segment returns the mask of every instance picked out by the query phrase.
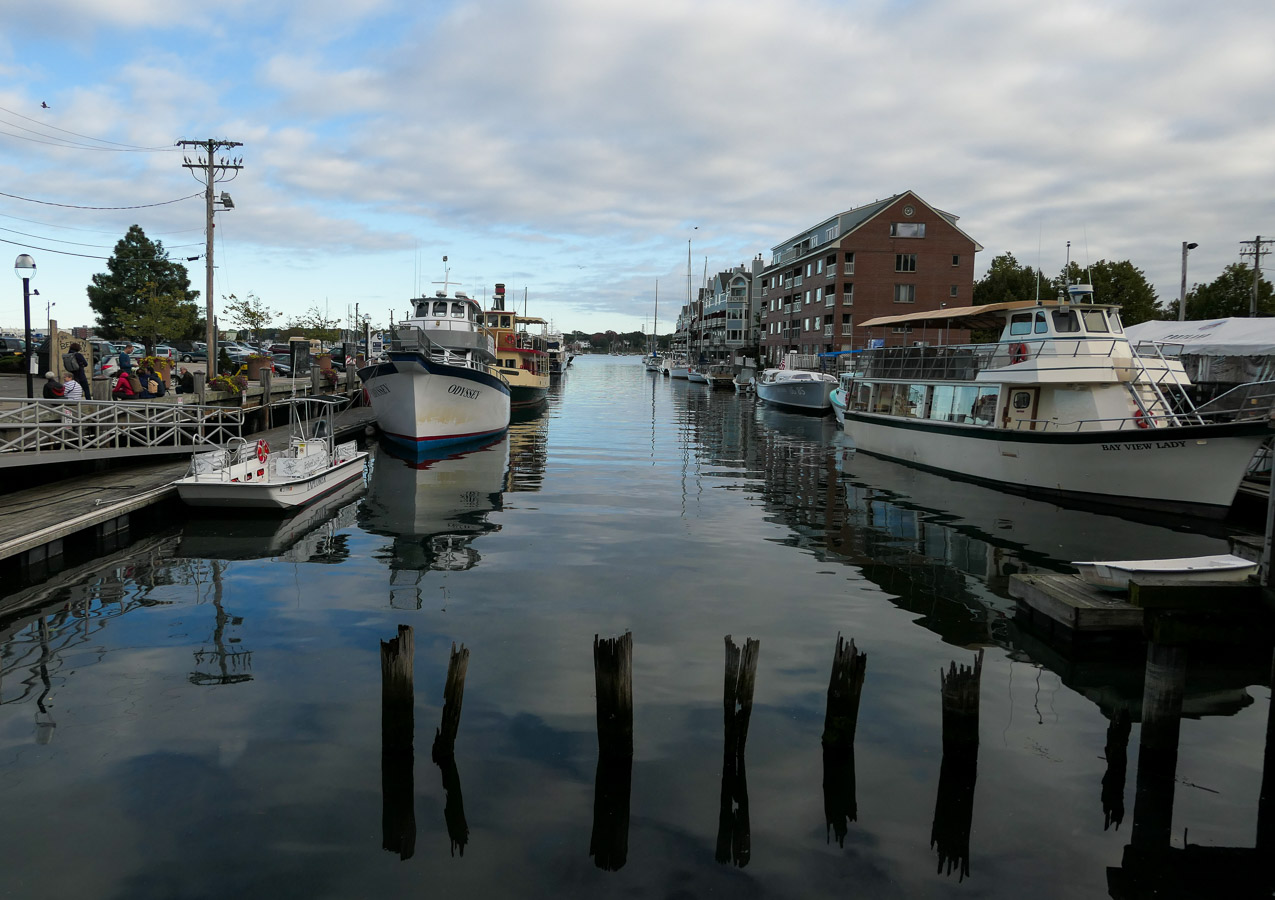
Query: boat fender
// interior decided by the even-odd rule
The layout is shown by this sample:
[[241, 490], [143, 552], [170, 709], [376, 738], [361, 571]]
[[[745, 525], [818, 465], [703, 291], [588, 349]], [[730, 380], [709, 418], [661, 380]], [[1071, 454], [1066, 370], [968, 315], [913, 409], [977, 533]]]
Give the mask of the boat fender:
[[268, 442], [263, 439], [258, 441], [256, 447], [256, 454], [259, 461], [263, 463], [267, 460], [270, 448]]
[[1137, 409], [1134, 414], [1134, 420], [1137, 427], [1144, 429], [1148, 428], [1150, 424], [1147, 417], [1141, 409]]
[[1015, 364], [1020, 363], [1026, 360], [1028, 355], [1028, 349], [1026, 345], [1020, 342], [1010, 346], [1009, 350], [1011, 359], [1010, 360], [1011, 364]]

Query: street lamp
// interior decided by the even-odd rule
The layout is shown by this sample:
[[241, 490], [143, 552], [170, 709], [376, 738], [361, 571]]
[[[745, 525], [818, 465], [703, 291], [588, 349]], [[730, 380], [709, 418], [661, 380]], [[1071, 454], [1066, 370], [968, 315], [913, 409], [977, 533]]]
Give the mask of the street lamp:
[[22, 254], [17, 257], [14, 266], [15, 275], [22, 280], [23, 288], [24, 322], [26, 353], [24, 358], [26, 370], [27, 392], [28, 399], [34, 399], [33, 367], [36, 359], [33, 353], [30, 317], [30, 281], [36, 273], [36, 265], [32, 257], [27, 254]]
[[1187, 279], [1187, 263], [1189, 251], [1195, 249], [1200, 245], [1194, 242], [1189, 243], [1184, 241], [1182, 245], [1181, 281], [1180, 292], [1179, 312], [1178, 321], [1185, 321], [1185, 303]]

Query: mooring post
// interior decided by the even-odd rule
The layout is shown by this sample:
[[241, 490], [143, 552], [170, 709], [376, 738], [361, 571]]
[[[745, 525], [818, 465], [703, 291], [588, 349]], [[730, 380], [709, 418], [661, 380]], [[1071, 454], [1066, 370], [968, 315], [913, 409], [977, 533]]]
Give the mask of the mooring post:
[[1186, 679], [1186, 648], [1150, 642], [1145, 671], [1139, 751], [1134, 810], [1130, 845], [1142, 849], [1162, 849], [1170, 846], [1181, 713]]
[[970, 873], [969, 840], [972, 823], [973, 801], [977, 774], [978, 732], [982, 652], [981, 648], [971, 668], [951, 662], [947, 672], [941, 672], [943, 754], [931, 838], [931, 847], [938, 851], [938, 872], [949, 874], [956, 869], [961, 880]]
[[751, 854], [750, 829], [745, 762], [745, 748], [752, 705], [759, 652], [759, 641], [747, 638], [741, 650], [727, 634], [725, 641], [724, 715], [724, 745], [718, 831], [715, 858], [721, 864], [733, 863], [741, 868], [748, 864]]
[[413, 800], [414, 792], [413, 762], [414, 704], [413, 676], [414, 654], [414, 636], [411, 626], [399, 625], [396, 637], [379, 643], [382, 680], [382, 749], [383, 849], [398, 853], [403, 861], [413, 856], [416, 834]]
[[823, 767], [823, 786], [826, 839], [834, 835], [842, 848], [848, 831], [848, 823], [857, 821], [857, 804], [854, 745], [861, 694], [866, 670], [866, 653], [858, 652], [853, 640], [845, 641], [838, 632], [827, 696], [824, 729], [822, 739]]
[[460, 722], [465, 682], [470, 651], [462, 644], [459, 650], [452, 643], [444, 691], [444, 704], [441, 723], [436, 732], [430, 756], [440, 769], [445, 797], [444, 815], [452, 854], [463, 856], [469, 833], [463, 802], [460, 778], [454, 755], [455, 741]]
[[594, 657], [599, 755], [595, 781], [594, 816], [589, 852], [597, 867], [609, 871], [617, 871], [625, 865], [627, 857], [633, 747], [632, 704], [632, 636], [627, 632], [620, 638], [600, 640], [596, 634], [593, 647]]

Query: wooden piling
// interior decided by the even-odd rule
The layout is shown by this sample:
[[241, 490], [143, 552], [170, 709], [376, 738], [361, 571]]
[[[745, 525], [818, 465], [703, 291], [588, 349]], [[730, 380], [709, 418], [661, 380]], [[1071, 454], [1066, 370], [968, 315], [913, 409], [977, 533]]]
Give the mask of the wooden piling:
[[401, 861], [413, 856], [416, 834], [413, 799], [414, 795], [413, 763], [414, 705], [413, 673], [414, 657], [414, 636], [411, 626], [399, 625], [396, 638], [379, 643], [382, 680], [382, 812], [383, 848], [399, 854]]
[[600, 640], [596, 634], [593, 645], [599, 750], [599, 756], [595, 779], [594, 813], [589, 853], [598, 869], [617, 872], [627, 861], [633, 746], [632, 705], [632, 636], [627, 632], [620, 638]]
[[1186, 648], [1151, 642], [1148, 646], [1143, 693], [1138, 765], [1130, 844], [1135, 847], [1158, 849], [1170, 846], [1180, 724], [1186, 676]]
[[866, 671], [866, 653], [858, 652], [853, 640], [847, 641], [838, 633], [827, 696], [824, 731], [822, 736], [823, 754], [823, 789], [826, 841], [834, 835], [842, 848], [851, 822], [857, 821], [857, 801], [854, 744], [861, 694]]
[[719, 823], [715, 859], [722, 864], [732, 863], [741, 868], [748, 864], [751, 854], [750, 826], [745, 761], [745, 749], [751, 712], [759, 653], [759, 641], [747, 638], [742, 649], [736, 645], [728, 634], [724, 639], [725, 645], [724, 712], [724, 747], [720, 798]]
[[952, 662], [947, 673], [941, 672], [943, 753], [930, 845], [938, 852], [938, 872], [950, 875], [955, 868], [961, 881], [970, 874], [969, 845], [977, 770], [978, 734], [981, 668], [984, 653], [980, 650], [971, 668]]
[[470, 651], [462, 644], [459, 650], [452, 643], [444, 691], [444, 704], [440, 726], [436, 731], [431, 751], [432, 760], [439, 767], [445, 796], [444, 816], [449, 838], [451, 855], [463, 855], [470, 834], [464, 810], [460, 777], [455, 758], [455, 741], [460, 721]]

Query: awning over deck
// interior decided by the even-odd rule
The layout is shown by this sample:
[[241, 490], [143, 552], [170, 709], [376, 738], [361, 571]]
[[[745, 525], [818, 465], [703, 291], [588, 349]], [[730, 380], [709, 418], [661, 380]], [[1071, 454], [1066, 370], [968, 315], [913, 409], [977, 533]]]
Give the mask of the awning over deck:
[[[1057, 300], [1039, 302], [1027, 300], [923, 311], [899, 315], [878, 317], [859, 323], [859, 327], [896, 326], [907, 324], [932, 325], [975, 329], [998, 328], [1003, 326], [1005, 312], [1037, 308], [1054, 309], [1060, 306]], [[1091, 304], [1079, 304], [1069, 303], [1068, 306], [1090, 308]], [[1109, 308], [1110, 304], [1092, 304], [1093, 307]]]

